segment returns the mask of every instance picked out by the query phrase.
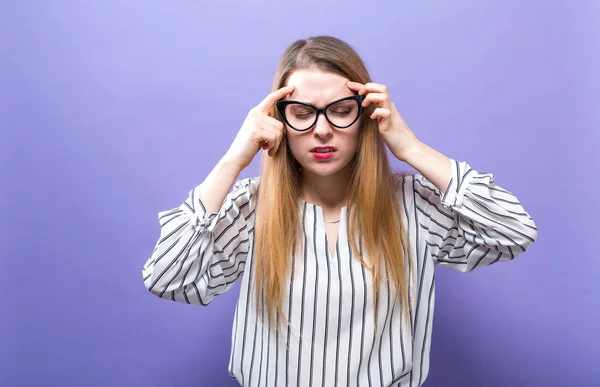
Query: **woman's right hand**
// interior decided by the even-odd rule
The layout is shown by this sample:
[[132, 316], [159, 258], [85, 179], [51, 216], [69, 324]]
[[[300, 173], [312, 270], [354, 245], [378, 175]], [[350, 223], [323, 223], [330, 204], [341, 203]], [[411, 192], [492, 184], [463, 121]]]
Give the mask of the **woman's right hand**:
[[286, 86], [269, 94], [259, 105], [251, 109], [236, 137], [226, 154], [226, 159], [236, 164], [241, 170], [248, 166], [261, 148], [268, 151], [268, 155], [273, 157], [277, 151], [281, 142], [284, 128], [284, 124], [275, 118], [270, 116], [273, 107], [275, 103], [287, 95], [293, 92], [294, 86]]

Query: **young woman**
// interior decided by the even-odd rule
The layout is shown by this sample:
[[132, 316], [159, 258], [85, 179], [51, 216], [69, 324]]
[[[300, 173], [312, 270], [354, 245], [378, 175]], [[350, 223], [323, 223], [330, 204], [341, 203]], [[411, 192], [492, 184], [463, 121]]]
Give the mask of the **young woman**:
[[[500, 261], [510, 260], [526, 250], [538, 236], [535, 224], [514, 195], [495, 184], [493, 175], [479, 173], [466, 163], [452, 160], [417, 140], [396, 109], [384, 85], [372, 83], [361, 59], [349, 45], [333, 37], [315, 37], [295, 42], [286, 50], [276, 71], [272, 93], [250, 112], [226, 155], [180, 207], [160, 213], [161, 235], [142, 272], [146, 288], [160, 297], [204, 306], [243, 278], [233, 325], [229, 373], [243, 386], [420, 386], [428, 375], [434, 303], [434, 263], [465, 272]], [[260, 149], [265, 150], [260, 178], [235, 180]], [[416, 169], [419, 174], [392, 175], [386, 150]]]

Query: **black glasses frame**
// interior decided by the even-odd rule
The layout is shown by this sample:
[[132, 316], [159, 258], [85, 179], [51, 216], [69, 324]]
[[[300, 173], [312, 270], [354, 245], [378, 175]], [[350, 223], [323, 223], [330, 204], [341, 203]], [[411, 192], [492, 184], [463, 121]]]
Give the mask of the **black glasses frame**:
[[[362, 103], [365, 97], [362, 95], [356, 95], [344, 98], [330, 103], [323, 108], [319, 108], [313, 105], [301, 102], [288, 100], [284, 100], [276, 102], [277, 109], [280, 115], [286, 124], [293, 129], [300, 132], [308, 131], [315, 125], [319, 118], [319, 114], [323, 114], [328, 122], [334, 127], [342, 129], [347, 128], [354, 124], [361, 116], [363, 109]], [[333, 123], [326, 114], [327, 109], [333, 105], [346, 100], [355, 100], [358, 105], [358, 113], [355, 119], [347, 126], [339, 126]], [[292, 103], [309, 107], [316, 111], [314, 122], [306, 129], [298, 129], [289, 123], [285, 113], [285, 108]]]

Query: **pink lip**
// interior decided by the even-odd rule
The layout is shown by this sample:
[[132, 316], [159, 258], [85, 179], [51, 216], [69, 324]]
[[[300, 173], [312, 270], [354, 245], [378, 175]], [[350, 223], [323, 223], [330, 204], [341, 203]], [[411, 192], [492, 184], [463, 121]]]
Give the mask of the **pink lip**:
[[[335, 147], [319, 146], [320, 147], [315, 147], [311, 149], [311, 152], [316, 159], [327, 159], [331, 158], [336, 151], [337, 151]], [[325, 152], [318, 152], [318, 150], [326, 150], [329, 149], [333, 151]]]
[[314, 157], [318, 159], [327, 159], [332, 157], [334, 153], [334, 152], [321, 153], [313, 152]]

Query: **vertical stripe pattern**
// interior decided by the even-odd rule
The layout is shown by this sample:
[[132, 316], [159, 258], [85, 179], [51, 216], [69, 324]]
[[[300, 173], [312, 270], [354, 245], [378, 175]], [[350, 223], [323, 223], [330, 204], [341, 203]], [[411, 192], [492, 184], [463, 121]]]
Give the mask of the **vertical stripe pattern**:
[[406, 320], [395, 291], [382, 279], [378, 299], [373, 299], [370, 272], [362, 266], [352, 250], [347, 233], [347, 207], [342, 209], [334, 257], [329, 252], [322, 207], [301, 200], [298, 207], [301, 223], [301, 232], [290, 260], [291, 270], [286, 284], [283, 310], [291, 324], [276, 332], [264, 323], [265, 313], [262, 299], [256, 311], [253, 258], [255, 198], [260, 178], [240, 180], [236, 183], [218, 213], [207, 213], [194, 188], [182, 206], [159, 213], [160, 235], [153, 252], [143, 267], [143, 281], [151, 292], [165, 299], [205, 306], [216, 296], [226, 291], [240, 278], [242, 282], [233, 322], [229, 368], [229, 374], [244, 386], [386, 386], [417, 387], [424, 383], [428, 374], [435, 295], [434, 266], [444, 266], [464, 272], [514, 258], [525, 251], [538, 238], [535, 223], [513, 194], [495, 184], [493, 174], [475, 172], [467, 163], [452, 160], [452, 179], [444, 193], [420, 174], [401, 176], [398, 192], [413, 259], [410, 263], [410, 321]]

